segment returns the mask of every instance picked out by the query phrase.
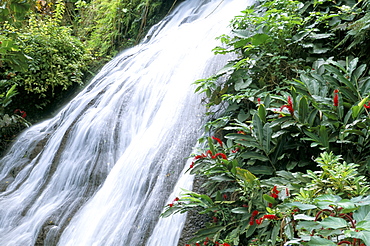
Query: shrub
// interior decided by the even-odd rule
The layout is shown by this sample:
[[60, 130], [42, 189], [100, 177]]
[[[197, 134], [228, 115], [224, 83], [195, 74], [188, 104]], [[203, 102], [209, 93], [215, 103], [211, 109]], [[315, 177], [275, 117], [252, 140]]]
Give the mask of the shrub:
[[[86, 72], [88, 63], [91, 57], [85, 48], [79, 40], [71, 35], [71, 29], [59, 25], [61, 19], [64, 11], [64, 5], [58, 2], [56, 10], [53, 16], [43, 16], [36, 14], [30, 16], [27, 27], [20, 29], [13, 29], [17, 34], [16, 44], [27, 58], [27, 71], [15, 70], [4, 61], [3, 74], [7, 75], [11, 72], [15, 75], [8, 79], [11, 84], [17, 84], [19, 95], [13, 99], [13, 106], [24, 109], [31, 113], [33, 109], [26, 106], [31, 105], [37, 108], [43, 108], [51, 102], [55, 96], [55, 92], [66, 90], [74, 84], [82, 84], [84, 72]], [[28, 105], [23, 105], [26, 100]]]

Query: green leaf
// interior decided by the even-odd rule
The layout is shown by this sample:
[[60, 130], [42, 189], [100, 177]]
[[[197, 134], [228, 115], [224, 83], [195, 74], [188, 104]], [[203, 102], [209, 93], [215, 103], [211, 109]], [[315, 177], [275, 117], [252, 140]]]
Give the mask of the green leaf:
[[307, 245], [312, 246], [335, 246], [338, 245], [333, 242], [327, 239], [316, 236], [313, 236], [307, 244]]
[[254, 114], [253, 119], [253, 129], [255, 134], [257, 138], [257, 140], [262, 147], [263, 145], [263, 127], [261, 119], [258, 114]]
[[251, 41], [252, 45], [256, 45], [257, 46], [266, 42], [270, 36], [264, 33], [259, 33], [255, 34], [255, 35], [251, 37]]
[[267, 113], [264, 105], [262, 104], [260, 104], [258, 108], [258, 114], [260, 118], [263, 123], [266, 123], [266, 117]]
[[257, 153], [259, 152], [252, 151], [248, 151], [250, 152], [246, 152], [241, 155], [242, 158], [247, 159], [256, 159], [262, 161], [269, 161], [269, 158], [267, 156]]
[[363, 221], [359, 221], [356, 226], [356, 230], [363, 230], [370, 231], [370, 221], [366, 221], [367, 220]]
[[357, 209], [353, 214], [353, 218], [357, 221], [361, 221], [366, 220], [370, 221], [370, 205], [365, 205], [367, 206], [362, 206]]
[[240, 214], [249, 214], [249, 209], [245, 207], [236, 207], [238, 208], [234, 208], [230, 211], [233, 213]]
[[236, 168], [236, 174], [238, 178], [244, 181], [252, 184], [255, 180], [257, 180], [256, 176], [254, 175], [248, 170], [237, 167]]
[[302, 97], [299, 102], [299, 113], [298, 115], [299, 119], [302, 123], [306, 123], [308, 122], [307, 118], [308, 114], [308, 103], [306, 97]]
[[249, 167], [249, 170], [255, 174], [261, 174], [270, 175], [274, 173], [274, 169], [272, 167], [268, 166], [256, 165], [257, 166], [253, 166]]
[[311, 204], [304, 204], [300, 202], [293, 202], [291, 203], [287, 203], [286, 206], [291, 207], [296, 207], [300, 209], [301, 210], [305, 210], [316, 209], [317, 207], [315, 205]]
[[370, 245], [370, 232], [368, 231], [361, 231], [357, 232], [353, 231], [350, 231], [350, 235], [354, 238], [358, 238], [362, 240], [365, 244], [366, 245]]
[[334, 217], [332, 217], [330, 216], [319, 222], [317, 222], [325, 228], [335, 229], [344, 228], [348, 226], [348, 222], [342, 218]]
[[264, 194], [263, 197], [263, 199], [269, 203], [273, 204], [274, 205], [278, 204], [277, 203], [277, 201], [272, 197], [266, 194]]

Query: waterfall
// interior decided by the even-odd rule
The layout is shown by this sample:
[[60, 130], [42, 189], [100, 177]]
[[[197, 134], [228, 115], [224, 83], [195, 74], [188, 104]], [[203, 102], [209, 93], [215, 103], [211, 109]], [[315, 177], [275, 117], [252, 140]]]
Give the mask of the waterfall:
[[106, 65], [84, 90], [80, 93], [54, 117], [30, 128], [21, 134], [10, 150], [0, 161], [0, 245], [13, 246], [52, 245], [69, 246], [95, 246], [121, 245], [128, 246], [157, 245], [176, 246], [185, 219], [183, 215], [165, 219], [158, 219], [163, 207], [173, 199], [179, 187], [191, 188], [192, 178], [183, 172], [189, 165], [186, 160], [202, 133], [205, 109], [201, 102], [202, 96], [194, 93], [193, 81], [211, 75], [225, 64], [229, 57], [213, 55], [212, 49], [220, 43], [214, 38], [228, 32], [229, 21], [250, 3], [239, 0], [187, 0], [178, 6], [172, 13], [150, 30], [145, 40], [140, 44], [123, 52]]

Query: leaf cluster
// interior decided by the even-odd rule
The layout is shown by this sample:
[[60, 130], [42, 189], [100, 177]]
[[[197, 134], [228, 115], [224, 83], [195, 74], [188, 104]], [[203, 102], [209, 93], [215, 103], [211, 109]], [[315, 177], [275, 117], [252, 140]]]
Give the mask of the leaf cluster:
[[[296, 243], [302, 245], [330, 245], [336, 243], [356, 245], [367, 240], [362, 232], [356, 235], [352, 234], [354, 228], [349, 220], [339, 228], [334, 228], [335, 221], [341, 221], [363, 206], [356, 202], [369, 194], [368, 174], [370, 170], [369, 135], [370, 82], [368, 58], [363, 54], [368, 47], [367, 25], [369, 1], [298, 1], [284, 0], [272, 1], [264, 0], [253, 5], [232, 21], [233, 35], [223, 35], [219, 38], [223, 45], [214, 49], [217, 54], [237, 53], [237, 57], [211, 78], [196, 81], [197, 93], [204, 93], [207, 106], [222, 105], [225, 113], [206, 124], [206, 130], [219, 133], [224, 144], [215, 146], [209, 139], [201, 157], [195, 159], [190, 172], [206, 177], [207, 196], [213, 201], [206, 212], [211, 214], [217, 210], [216, 197], [221, 198], [217, 193], [226, 194], [229, 199], [223, 203], [222, 212], [234, 216], [225, 223], [210, 223], [205, 230], [209, 233], [198, 232], [196, 240], [202, 241], [201, 236], [225, 240], [236, 245], [292, 245]], [[335, 196], [337, 200], [331, 205], [339, 209], [338, 203], [344, 199], [353, 209], [346, 209], [336, 214], [321, 209], [317, 202], [324, 196]], [[339, 217], [332, 220], [319, 217], [326, 222], [316, 221], [311, 228], [306, 230], [304, 224], [317, 213]], [[212, 159], [215, 151], [225, 154], [228, 159]], [[192, 202], [188, 201], [181, 212], [191, 210]], [[315, 226], [324, 228], [328, 231], [312, 230]]]

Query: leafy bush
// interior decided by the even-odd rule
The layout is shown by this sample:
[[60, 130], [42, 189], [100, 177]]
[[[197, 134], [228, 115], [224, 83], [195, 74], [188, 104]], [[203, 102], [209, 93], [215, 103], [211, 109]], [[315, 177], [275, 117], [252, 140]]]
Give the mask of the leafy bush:
[[[83, 74], [87, 69], [88, 63], [91, 58], [86, 49], [78, 39], [72, 36], [69, 28], [59, 25], [61, 19], [64, 11], [64, 5], [59, 3], [53, 16], [43, 16], [36, 14], [30, 16], [27, 27], [23, 29], [16, 29], [9, 27], [7, 28], [18, 34], [15, 43], [20, 51], [27, 57], [27, 70], [16, 70], [4, 60], [2, 69], [5, 79], [10, 84], [17, 84], [19, 95], [13, 98], [13, 106], [23, 108], [28, 112], [32, 112], [32, 107], [43, 108], [49, 104], [55, 96], [55, 92], [66, 90], [74, 84], [83, 84]], [[12, 77], [6, 75], [10, 73], [14, 73]], [[26, 100], [28, 105], [23, 105]], [[31, 108], [26, 108], [29, 104]]]
[[[202, 208], [202, 212], [217, 219], [210, 220], [206, 227], [196, 234], [191, 243], [208, 241], [221, 242], [237, 245], [342, 245], [368, 243], [367, 228], [362, 225], [365, 219], [357, 214], [367, 210], [369, 189], [368, 176], [370, 169], [369, 137], [370, 79], [368, 72], [368, 60], [364, 55], [369, 40], [367, 35], [357, 36], [355, 29], [365, 35], [367, 31], [369, 1], [356, 3], [349, 1], [310, 1], [306, 2], [286, 0], [271, 1], [263, 0], [246, 10], [232, 22], [233, 34], [219, 37], [225, 46], [215, 48], [215, 53], [224, 54], [234, 52], [240, 55], [211, 78], [196, 81], [198, 92], [204, 92], [210, 111], [216, 105], [221, 105], [225, 110], [223, 115], [206, 124], [206, 130], [219, 134], [220, 138], [202, 138], [198, 141], [209, 143], [195, 158], [189, 172], [207, 177], [207, 193], [203, 194], [187, 191], [166, 208], [163, 217], [173, 213], [189, 211], [196, 207]], [[360, 218], [362, 222], [357, 225], [352, 216]], [[335, 219], [326, 219], [327, 214]], [[358, 202], [362, 199], [366, 200], [364, 204]], [[355, 47], [361, 43], [363, 47]]]
[[[223, 242], [235, 245], [297, 245], [334, 245], [358, 243], [362, 240], [368, 244], [370, 237], [370, 229], [367, 225], [366, 219], [370, 206], [370, 196], [366, 196], [370, 187], [364, 176], [358, 174], [356, 164], [341, 163], [341, 157], [324, 151], [316, 161], [322, 169], [316, 172], [308, 171], [307, 174], [279, 171], [277, 176], [269, 179], [260, 180], [247, 170], [241, 168], [235, 159], [231, 160], [222, 155], [213, 155], [209, 153], [193, 157], [195, 161], [190, 168], [191, 172], [207, 176], [209, 181], [206, 185], [215, 189], [209, 195], [201, 194], [184, 190], [180, 197], [174, 199], [173, 203], [167, 205], [165, 211], [161, 216], [166, 217], [174, 213], [183, 213], [196, 207], [201, 208], [201, 213], [208, 214], [212, 220], [208, 222], [206, 228], [199, 230], [190, 243], [201, 242], [205, 240], [209, 242]], [[218, 145], [214, 150], [222, 151]], [[224, 151], [230, 150], [223, 146]], [[214, 147], [212, 142], [210, 150]]]
[[130, 1], [126, 0], [118, 1], [101, 0], [83, 1], [80, 0], [75, 3], [79, 15], [75, 17], [76, 21], [74, 28], [76, 35], [82, 37], [95, 56], [100, 58], [105, 57], [109, 57], [114, 55], [123, 48], [131, 46], [138, 43], [144, 36], [150, 27], [158, 22], [168, 11], [175, 3], [181, 1], [173, 0], [162, 1], [154, 0], [138, 0]]

